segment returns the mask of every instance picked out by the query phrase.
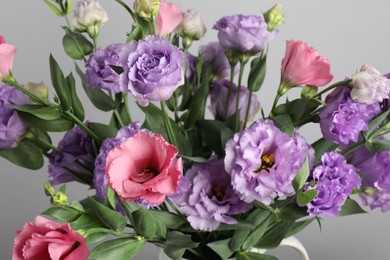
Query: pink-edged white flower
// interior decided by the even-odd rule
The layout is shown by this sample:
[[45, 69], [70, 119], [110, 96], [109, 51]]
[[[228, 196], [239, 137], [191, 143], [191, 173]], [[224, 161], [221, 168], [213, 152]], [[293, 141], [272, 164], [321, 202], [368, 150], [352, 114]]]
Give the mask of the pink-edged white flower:
[[90, 36], [93, 37], [97, 36], [99, 32], [101, 27], [108, 21], [108, 16], [106, 12], [98, 1], [94, 0], [81, 0], [76, 4], [72, 14], [72, 21], [75, 28], [80, 31], [87, 31]]
[[353, 88], [351, 92], [351, 96], [354, 101], [359, 103], [368, 104], [372, 104], [378, 102], [380, 102], [384, 99], [388, 99], [390, 95], [390, 80], [384, 76], [376, 69], [368, 65], [363, 65], [360, 71], [352, 75], [352, 80]]

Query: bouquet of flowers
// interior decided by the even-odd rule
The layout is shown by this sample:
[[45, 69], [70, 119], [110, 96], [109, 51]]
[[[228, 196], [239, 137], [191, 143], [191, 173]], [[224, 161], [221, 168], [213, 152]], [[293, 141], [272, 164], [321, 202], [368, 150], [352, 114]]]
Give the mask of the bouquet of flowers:
[[[52, 205], [15, 235], [12, 259], [129, 259], [138, 253], [147, 242], [161, 247], [166, 256], [175, 259], [277, 259], [258, 249], [276, 248], [283, 239], [293, 236], [314, 221], [321, 222], [321, 216], [343, 216], [365, 212], [360, 205], [384, 211], [390, 210], [390, 141], [385, 137], [390, 131], [390, 75], [384, 75], [369, 65], [363, 65], [360, 71], [330, 85], [333, 78], [329, 61], [303, 41], [287, 40], [285, 55], [281, 63], [281, 78], [270, 113], [262, 108], [256, 94], [261, 88], [265, 78], [268, 49], [285, 20], [279, 3], [260, 16], [236, 15], [221, 17], [212, 28], [218, 31], [218, 41], [202, 45], [196, 55], [190, 53], [192, 43], [202, 38], [207, 31], [196, 10], [182, 11], [179, 6], [160, 0], [135, 0], [132, 8], [122, 0], [114, 0], [128, 12], [132, 21], [124, 43], [113, 43], [107, 46], [98, 46], [100, 28], [108, 21], [108, 15], [99, 2], [95, 0], [44, 0], [52, 12], [65, 19], [63, 46], [66, 53], [75, 63], [76, 78], [72, 73], [64, 73], [54, 56], [50, 55], [50, 74], [55, 94], [50, 98], [45, 84], [20, 83], [11, 71], [17, 49], [0, 35], [0, 156], [19, 166], [39, 170], [47, 157], [49, 180], [43, 188]], [[83, 104], [77, 93], [82, 88], [96, 109], [113, 114], [111, 120], [105, 123], [86, 120]], [[95, 195], [76, 201], [68, 201], [65, 182], [77, 181], [96, 191]], [[323, 137], [310, 145], [300, 133], [300, 127], [309, 123], [319, 123]], [[142, 122], [132, 118], [129, 103], [130, 98], [134, 100], [146, 117]], [[299, 98], [281, 101], [293, 87], [302, 90]], [[52, 144], [51, 132], [66, 132], [58, 145]], [[212, 119], [205, 112], [211, 111]]]

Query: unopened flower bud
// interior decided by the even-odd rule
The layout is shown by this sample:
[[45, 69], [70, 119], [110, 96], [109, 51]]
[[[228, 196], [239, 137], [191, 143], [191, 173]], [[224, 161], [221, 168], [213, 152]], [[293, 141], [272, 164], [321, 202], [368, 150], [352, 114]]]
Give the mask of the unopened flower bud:
[[54, 188], [48, 183], [45, 183], [44, 186], [44, 190], [46, 195], [50, 197], [53, 197], [55, 192]]
[[105, 24], [108, 20], [108, 16], [106, 12], [98, 1], [94, 0], [80, 0], [76, 5], [73, 11], [73, 24], [75, 28], [79, 31], [87, 31], [91, 37], [96, 37], [99, 33], [101, 26]]
[[182, 20], [180, 24], [176, 30], [176, 33], [184, 37], [185, 38], [189, 38], [192, 40], [198, 40], [204, 36], [206, 32], [206, 27], [202, 21], [199, 12], [198, 12], [194, 10], [187, 10], [184, 15]]
[[57, 205], [67, 205], [68, 203], [68, 199], [67, 195], [62, 192], [58, 191], [60, 192], [57, 192], [53, 198], [53, 203]]
[[134, 5], [135, 6], [133, 6], [136, 13], [140, 16], [146, 18], [156, 17], [160, 6], [160, 0], [135, 0]]
[[268, 31], [272, 32], [284, 22], [284, 16], [281, 9], [282, 7], [283, 6], [279, 3], [275, 5], [270, 9], [263, 14], [264, 18], [267, 23], [268, 27]]
[[370, 187], [366, 187], [362, 190], [364, 194], [370, 196], [376, 193], [378, 191], [374, 188]]
[[[48, 100], [48, 88], [43, 82], [37, 83], [33, 83], [29, 82], [25, 84], [25, 87], [33, 92], [42, 98], [46, 100]], [[38, 103], [32, 100], [30, 100], [34, 103]]]

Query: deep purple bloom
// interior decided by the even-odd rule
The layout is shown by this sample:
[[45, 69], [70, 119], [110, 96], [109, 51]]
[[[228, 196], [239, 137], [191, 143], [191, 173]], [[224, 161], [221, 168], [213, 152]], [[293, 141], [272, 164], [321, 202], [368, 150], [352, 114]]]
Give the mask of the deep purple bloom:
[[112, 92], [117, 93], [121, 92], [120, 85], [120, 76], [110, 65], [119, 67], [123, 67], [120, 58], [120, 52], [124, 49], [124, 44], [112, 44], [104, 48], [100, 48], [95, 51], [90, 55], [88, 60], [86, 64], [86, 77], [88, 84], [89, 88], [100, 88]]
[[336, 216], [340, 210], [345, 201], [355, 188], [359, 188], [361, 184], [360, 178], [354, 166], [350, 164], [348, 164], [343, 156], [335, 152], [329, 152], [323, 154], [321, 158], [322, 163], [313, 170], [312, 177], [313, 181], [317, 182], [316, 186], [314, 187], [318, 192], [317, 196], [307, 205], [309, 214], [312, 216], [323, 214], [329, 216]]
[[185, 57], [182, 51], [165, 39], [159, 36], [150, 35], [138, 42], [133, 41], [125, 45], [125, 49], [121, 56], [123, 65], [124, 73], [121, 74], [121, 83], [122, 91], [131, 93], [136, 99], [140, 105], [147, 106], [150, 101], [163, 101], [168, 100], [174, 91], [180, 86], [184, 84], [184, 65]]
[[187, 183], [182, 184], [187, 190], [182, 192], [181, 196], [174, 196], [173, 201], [187, 218], [193, 228], [206, 231], [214, 231], [221, 223], [234, 224], [238, 222], [229, 215], [232, 215], [246, 212], [251, 208], [251, 204], [241, 201], [233, 189], [230, 182], [230, 176], [225, 172], [223, 160], [212, 160], [208, 162], [200, 164], [195, 164], [187, 171], [185, 176], [190, 181], [191, 189]]
[[314, 151], [296, 131], [293, 138], [284, 133], [275, 126], [273, 121], [260, 119], [244, 130], [234, 135], [233, 139], [229, 140], [226, 146], [225, 169], [231, 176], [232, 185], [234, 189], [244, 201], [249, 202], [256, 200], [268, 205], [272, 203], [276, 195], [282, 198], [290, 195], [294, 193], [292, 182], [307, 156], [311, 166], [314, 160]]
[[12, 109], [7, 105], [20, 105], [27, 104], [31, 103], [27, 97], [23, 93], [17, 89], [8, 85], [0, 83], [0, 149], [7, 149], [16, 147], [20, 136], [22, 136], [27, 130], [27, 126], [20, 118], [17, 112]]
[[319, 112], [321, 130], [325, 139], [331, 140], [337, 143], [349, 144], [351, 142], [358, 142], [360, 136], [360, 132], [368, 130], [368, 125], [371, 120], [381, 112], [381, 108], [379, 103], [375, 103], [371, 105], [361, 104], [353, 101], [350, 95], [351, 89], [348, 87], [338, 87], [326, 97], [326, 106]]
[[218, 39], [223, 48], [228, 50], [241, 52], [242, 53], [251, 53], [255, 54], [261, 52], [269, 42], [271, 40], [275, 37], [277, 30], [273, 32], [269, 32], [267, 23], [260, 16], [233, 15], [231, 16], [226, 16], [217, 21], [213, 28], [218, 30]]
[[[211, 42], [206, 45], [200, 47], [200, 55], [203, 59], [203, 65], [212, 65], [212, 73], [216, 79], [230, 79], [231, 68], [228, 59], [225, 54], [224, 50], [219, 42]], [[235, 74], [237, 74], [240, 66], [235, 66]]]
[[362, 188], [372, 188], [376, 192], [371, 195], [360, 194], [363, 205], [368, 206], [372, 209], [379, 208], [384, 212], [390, 210], [390, 151], [385, 151], [377, 153], [373, 153], [368, 151], [365, 147], [362, 147], [352, 153], [349, 159], [352, 164], [357, 168], [362, 178]]
[[[210, 91], [210, 109], [213, 115], [217, 118], [225, 119], [225, 107], [227, 99], [229, 89], [230, 85], [230, 81], [226, 80], [218, 80], [213, 82]], [[240, 91], [239, 109], [240, 111], [240, 121], [244, 121], [249, 100], [250, 94], [249, 90], [245, 87], [242, 87]], [[236, 104], [238, 91], [238, 87], [233, 84], [233, 87], [230, 99], [228, 103], [227, 119], [236, 112]], [[249, 120], [253, 119], [255, 115], [258, 111], [260, 107], [260, 104], [255, 94], [252, 94], [252, 98], [251, 105], [249, 113]]]
[[77, 126], [67, 132], [59, 143], [58, 148], [61, 152], [52, 151], [49, 155], [49, 160], [48, 171], [51, 185], [56, 185], [76, 180], [77, 181], [88, 184], [92, 184], [92, 174], [95, 157], [94, 155], [91, 138], [78, 126]]

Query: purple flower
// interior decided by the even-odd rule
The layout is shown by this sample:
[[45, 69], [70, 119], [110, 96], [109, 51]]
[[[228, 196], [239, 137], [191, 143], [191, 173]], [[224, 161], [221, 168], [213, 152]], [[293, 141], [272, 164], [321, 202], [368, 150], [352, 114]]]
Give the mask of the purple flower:
[[368, 206], [372, 209], [379, 208], [384, 212], [390, 210], [390, 151], [385, 151], [378, 153], [369, 152], [365, 147], [361, 147], [352, 153], [349, 159], [351, 163], [357, 168], [362, 178], [362, 188], [373, 188], [375, 192], [372, 195], [360, 194], [363, 205]]
[[[212, 160], [206, 163], [195, 164], [187, 171], [185, 176], [191, 184], [191, 188], [185, 180], [181, 187], [181, 196], [176, 195], [173, 200], [180, 210], [186, 215], [189, 222], [193, 228], [206, 231], [212, 231], [218, 228], [220, 223], [234, 224], [238, 222], [229, 215], [237, 214], [246, 212], [253, 206], [240, 200], [230, 184], [230, 176], [224, 171], [224, 164], [222, 160]], [[187, 189], [183, 191], [186, 187]]]
[[112, 44], [104, 48], [100, 48], [93, 52], [90, 56], [86, 64], [86, 77], [88, 84], [89, 88], [94, 88], [98, 87], [102, 89], [117, 93], [121, 92], [120, 85], [120, 76], [114, 71], [110, 65], [122, 67], [122, 65], [119, 54], [124, 49], [124, 44]]
[[[230, 81], [226, 80], [218, 80], [213, 82], [211, 87], [210, 94], [211, 102], [209, 107], [212, 114], [217, 118], [225, 119], [225, 106], [227, 99], [229, 89], [230, 85]], [[239, 109], [240, 111], [240, 120], [244, 121], [247, 109], [247, 105], [249, 101], [250, 93], [248, 89], [243, 86], [240, 91]], [[238, 91], [238, 87], [235, 85], [233, 85], [232, 93], [230, 98], [228, 101], [228, 105], [227, 118], [235, 114], [236, 110], [236, 103]], [[249, 113], [249, 118], [252, 119], [258, 111], [260, 107], [260, 104], [255, 94], [252, 94], [252, 98], [251, 105]]]
[[360, 136], [360, 132], [368, 130], [368, 125], [371, 120], [381, 112], [380, 103], [375, 103], [371, 105], [361, 104], [353, 101], [350, 95], [351, 89], [348, 87], [338, 87], [326, 97], [326, 106], [319, 112], [321, 130], [325, 139], [331, 140], [337, 143], [349, 144], [351, 142], [358, 142]]
[[186, 73], [185, 77], [187, 78], [189, 82], [192, 82], [194, 79], [196, 71], [196, 67], [197, 57], [189, 53], [187, 53], [185, 62], [187, 67], [186, 69]]
[[226, 16], [217, 21], [213, 28], [218, 30], [218, 38], [220, 43], [224, 49], [246, 53], [251, 53], [255, 54], [261, 52], [270, 40], [274, 38], [277, 32], [278, 31], [270, 32], [268, 30], [268, 25], [261, 17], [257, 16], [234, 15], [232, 16]]
[[359, 188], [361, 184], [360, 178], [356, 171], [355, 167], [351, 164], [347, 164], [345, 158], [341, 155], [335, 152], [323, 153], [321, 160], [322, 164], [318, 166], [313, 170], [312, 179], [318, 183], [315, 188], [318, 192], [317, 196], [307, 205], [309, 214], [312, 216], [323, 214], [329, 216], [336, 216], [340, 210], [345, 201], [352, 192], [354, 188]]
[[20, 105], [27, 104], [31, 103], [27, 97], [23, 93], [17, 89], [8, 85], [0, 83], [0, 149], [7, 149], [16, 147], [19, 139], [27, 130], [27, 126], [20, 118], [17, 112], [12, 109], [7, 105]]
[[122, 82], [121, 86], [123, 92], [130, 92], [136, 99], [140, 105], [147, 106], [150, 101], [163, 101], [168, 100], [174, 91], [180, 86], [184, 84], [184, 62], [185, 58], [183, 52], [169, 42], [165, 39], [159, 36], [150, 35], [138, 42], [133, 41], [127, 44], [124, 51], [121, 56], [124, 67], [124, 71], [121, 75]]
[[125, 141], [130, 137], [134, 135], [140, 131], [140, 122], [133, 122], [119, 130], [116, 136], [112, 138], [108, 138], [104, 140], [95, 161], [94, 178], [94, 186], [96, 190], [96, 196], [104, 201], [106, 198], [106, 194], [107, 178], [105, 174], [106, 160], [108, 153], [115, 147], [119, 145]]
[[314, 161], [314, 151], [298, 133], [292, 138], [278, 129], [271, 120], [266, 120], [260, 119], [244, 130], [234, 135], [233, 139], [229, 140], [226, 146], [225, 169], [231, 176], [232, 185], [234, 189], [244, 201], [251, 202], [256, 199], [263, 203], [268, 205], [272, 203], [276, 195], [283, 198], [288, 196], [294, 193], [292, 182], [307, 156], [311, 166]]
[[[229, 79], [230, 77], [231, 70], [229, 62], [222, 47], [219, 42], [211, 42], [206, 45], [200, 47], [200, 54], [203, 59], [203, 64], [211, 64], [212, 68], [212, 74], [213, 72], [215, 78], [220, 79]], [[237, 74], [239, 69], [239, 66], [235, 66], [235, 74]]]

